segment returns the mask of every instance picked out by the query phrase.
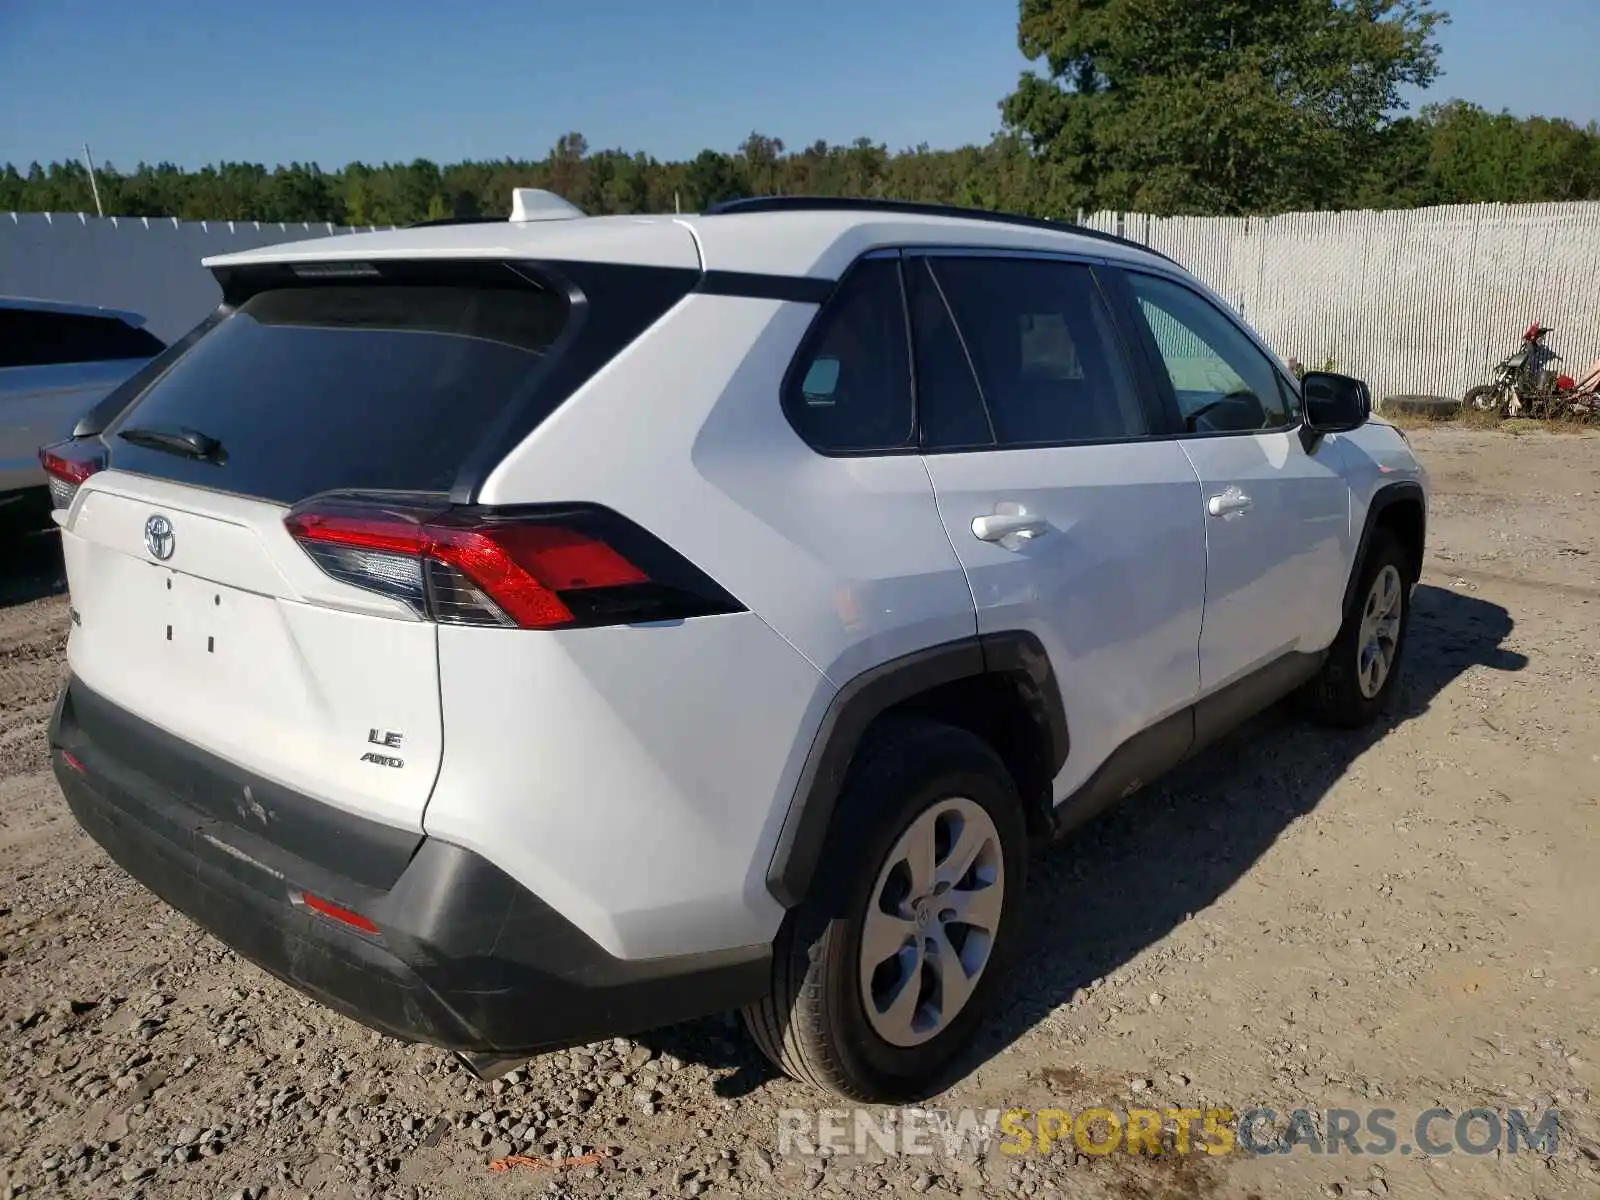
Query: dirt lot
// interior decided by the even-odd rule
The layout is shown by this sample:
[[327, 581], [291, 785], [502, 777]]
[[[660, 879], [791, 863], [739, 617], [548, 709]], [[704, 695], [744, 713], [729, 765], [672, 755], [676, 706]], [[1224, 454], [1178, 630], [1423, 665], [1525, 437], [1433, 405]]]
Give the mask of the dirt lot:
[[[1032, 945], [1000, 1014], [961, 1082], [932, 1103], [942, 1108], [1230, 1108], [1316, 1111], [1390, 1109], [1403, 1145], [1426, 1109], [1561, 1112], [1553, 1153], [1317, 1154], [1134, 1157], [1075, 1154], [1069, 1140], [1045, 1156], [969, 1155], [819, 1156], [779, 1142], [779, 1110], [817, 1107], [818, 1098], [770, 1073], [740, 1032], [720, 1019], [541, 1058], [494, 1087], [478, 1085], [440, 1053], [387, 1041], [319, 1009], [234, 956], [131, 883], [73, 824], [46, 769], [44, 728], [62, 673], [67, 611], [58, 559], [46, 539], [7, 552], [0, 578], [0, 1195], [197, 1197], [615, 1195], [992, 1195], [1180, 1198], [1308, 1196], [1550, 1197], [1600, 1192], [1600, 933], [1600, 808], [1600, 439], [1438, 430], [1413, 435], [1435, 477], [1436, 501], [1405, 679], [1391, 721], [1372, 732], [1333, 736], [1275, 712], [1039, 861], [1031, 889]], [[489, 1168], [512, 1149], [534, 1156], [610, 1151], [600, 1166]], [[1453, 1118], [1430, 1126], [1435, 1143], [1452, 1138]], [[1468, 1133], [1487, 1145], [1487, 1117]]]

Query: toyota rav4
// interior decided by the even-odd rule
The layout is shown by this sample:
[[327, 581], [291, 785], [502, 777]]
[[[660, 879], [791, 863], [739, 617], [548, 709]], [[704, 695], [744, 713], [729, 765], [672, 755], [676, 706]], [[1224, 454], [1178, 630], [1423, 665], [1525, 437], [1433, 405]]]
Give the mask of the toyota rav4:
[[535, 1052], [739, 1008], [761, 1048], [791, 1075], [852, 1098], [886, 1099], [936, 1088], [984, 1015], [1019, 937], [1030, 846], [1063, 835], [1290, 692], [1336, 726], [1371, 721], [1395, 686], [1424, 548], [1427, 476], [1358, 380], [1315, 371], [1300, 381], [1220, 297], [1158, 252], [1066, 224], [912, 204], [779, 198], [734, 202], [698, 215], [588, 218], [548, 194], [519, 192], [511, 221], [445, 224], [274, 246], [209, 259], [223, 304], [47, 454], [70, 583], [70, 675], [51, 728], [54, 770], [77, 819], [119, 865], [241, 954], [342, 1013], [392, 1035], [459, 1051], [486, 1076]]

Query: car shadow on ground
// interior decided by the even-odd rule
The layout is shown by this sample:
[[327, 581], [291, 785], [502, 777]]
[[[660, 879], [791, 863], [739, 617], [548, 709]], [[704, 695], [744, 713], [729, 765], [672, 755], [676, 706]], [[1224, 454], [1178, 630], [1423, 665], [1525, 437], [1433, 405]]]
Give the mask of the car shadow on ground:
[[[1021, 1038], [1078, 990], [1112, 973], [1194, 914], [1204, 911], [1248, 871], [1292, 822], [1313, 810], [1358, 757], [1395, 727], [1424, 713], [1444, 688], [1472, 666], [1517, 672], [1528, 664], [1525, 656], [1502, 648], [1515, 623], [1503, 607], [1456, 592], [1422, 584], [1416, 589], [1404, 670], [1385, 718], [1361, 731], [1330, 731], [1301, 720], [1287, 703], [1274, 707], [1166, 777], [1033, 858], [1023, 947], [992, 1018], [955, 1070], [958, 1079]], [[656, 1031], [638, 1040], [659, 1051], [732, 1072], [719, 1078], [715, 1089], [722, 1096], [746, 1095], [777, 1075], [748, 1038], [728, 1020], [708, 1019]]]
[[983, 1042], [962, 1066], [967, 1070], [1023, 1035], [1079, 989], [1112, 973], [1185, 921], [1209, 907], [1256, 863], [1295, 820], [1313, 811], [1356, 760], [1397, 726], [1424, 714], [1447, 686], [1472, 666], [1515, 673], [1528, 665], [1525, 655], [1502, 648], [1515, 623], [1504, 607], [1456, 592], [1422, 584], [1416, 590], [1403, 670], [1386, 716], [1367, 728], [1351, 731], [1328, 730], [1300, 718], [1290, 703], [1277, 705], [1062, 845], [1035, 858], [1029, 889], [1030, 929], [1017, 971]]
[[67, 585], [58, 530], [53, 527], [23, 531], [0, 529], [0, 609], [14, 607], [66, 592]]

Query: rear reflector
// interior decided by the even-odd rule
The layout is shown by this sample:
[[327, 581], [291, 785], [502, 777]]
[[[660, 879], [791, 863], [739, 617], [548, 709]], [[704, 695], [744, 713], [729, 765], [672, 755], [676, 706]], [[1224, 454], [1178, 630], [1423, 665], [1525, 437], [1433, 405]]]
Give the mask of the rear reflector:
[[395, 506], [363, 499], [324, 496], [296, 507], [285, 519], [286, 528], [326, 573], [343, 582], [404, 601], [417, 615], [443, 623], [546, 629], [680, 619], [743, 610], [737, 601], [691, 564], [645, 531], [610, 510], [588, 505], [506, 511]]
[[308, 908], [340, 923], [364, 933], [374, 935], [379, 933], [378, 927], [366, 917], [308, 892], [300, 892], [299, 899]]
[[45, 471], [53, 508], [64, 509], [70, 507], [80, 485], [90, 476], [105, 467], [104, 447], [97, 442], [78, 443], [67, 441], [42, 448], [39, 452], [39, 459]]

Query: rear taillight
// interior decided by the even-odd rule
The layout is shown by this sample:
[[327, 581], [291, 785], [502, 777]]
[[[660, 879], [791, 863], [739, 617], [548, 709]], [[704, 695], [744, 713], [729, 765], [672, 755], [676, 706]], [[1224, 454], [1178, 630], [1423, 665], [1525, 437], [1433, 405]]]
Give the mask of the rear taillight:
[[99, 443], [79, 444], [68, 441], [45, 447], [39, 451], [39, 459], [45, 471], [53, 509], [63, 510], [70, 507], [80, 485], [90, 476], [105, 467], [104, 449]]
[[740, 604], [701, 571], [650, 534], [612, 511], [591, 505], [518, 510], [424, 509], [326, 497], [298, 505], [284, 520], [289, 531], [324, 572], [340, 581], [401, 600], [420, 616], [443, 623], [549, 629], [680, 619], [743, 610]]

